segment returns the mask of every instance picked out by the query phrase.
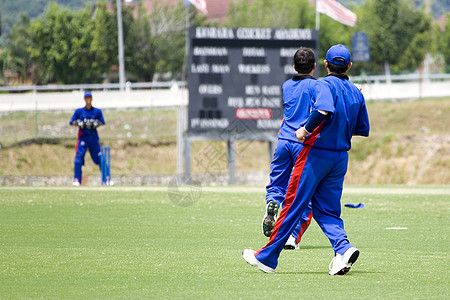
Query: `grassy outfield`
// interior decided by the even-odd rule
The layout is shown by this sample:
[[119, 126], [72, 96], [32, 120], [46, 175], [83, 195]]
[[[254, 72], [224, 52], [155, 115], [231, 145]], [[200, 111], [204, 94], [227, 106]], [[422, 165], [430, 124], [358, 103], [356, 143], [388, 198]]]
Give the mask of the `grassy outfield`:
[[248, 247], [256, 249], [266, 244], [267, 238], [262, 235], [260, 222], [264, 211], [264, 188], [192, 188], [182, 192], [165, 188], [0, 188], [0, 299], [49, 298], [104, 299], [114, 298], [195, 299], [294, 299], [298, 298], [317, 299], [443, 299], [449, 297], [449, 266], [450, 251], [448, 233], [450, 227], [449, 208], [450, 187], [436, 187], [415, 187], [347, 188], [342, 199], [343, 203], [365, 203], [364, 209], [343, 208], [343, 216], [350, 241], [362, 251], [359, 259], [346, 276], [328, 276], [328, 265], [333, 255], [330, 244], [314, 221], [305, 234], [299, 250], [283, 251], [275, 274], [266, 274], [247, 264], [241, 257], [241, 251]]

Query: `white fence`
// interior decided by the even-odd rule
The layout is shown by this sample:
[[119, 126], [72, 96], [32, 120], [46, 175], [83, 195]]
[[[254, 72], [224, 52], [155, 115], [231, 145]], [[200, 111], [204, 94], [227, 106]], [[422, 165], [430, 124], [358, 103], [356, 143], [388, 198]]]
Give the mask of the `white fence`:
[[[125, 91], [119, 91], [119, 84], [62, 85], [6, 87], [0, 87], [0, 112], [35, 110], [45, 111], [50, 110], [72, 110], [84, 105], [83, 94], [84, 90], [93, 90], [93, 105], [106, 109], [161, 107], [179, 107], [188, 105], [188, 93], [185, 82], [171, 82], [167, 83], [128, 83]], [[360, 83], [366, 100], [405, 100], [438, 97], [450, 97], [450, 74], [430, 74], [424, 77], [417, 73], [406, 75], [392, 75], [390, 83], [385, 81], [385, 76], [355, 76], [350, 79], [354, 82]]]

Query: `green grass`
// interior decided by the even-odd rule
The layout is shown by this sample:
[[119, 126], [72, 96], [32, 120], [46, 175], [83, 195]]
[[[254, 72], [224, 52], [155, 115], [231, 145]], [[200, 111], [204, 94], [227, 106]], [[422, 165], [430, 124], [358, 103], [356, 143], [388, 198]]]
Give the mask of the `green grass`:
[[[450, 188], [449, 187], [401, 188], [392, 187], [346, 190], [341, 202], [364, 203], [365, 209], [343, 209], [343, 216], [350, 241], [362, 251], [360, 257], [347, 276], [328, 276], [328, 264], [334, 254], [329, 243], [314, 221], [305, 234], [299, 251], [282, 251], [276, 275], [266, 274], [247, 264], [241, 257], [241, 250], [248, 247], [255, 249], [264, 246], [267, 240], [261, 233], [260, 224], [264, 209], [264, 188], [204, 188], [186, 192], [179, 197], [181, 192], [173, 191], [169, 194], [166, 188], [89, 188], [83, 189], [59, 188], [0, 188], [0, 299], [46, 298], [103, 299], [117, 298], [192, 299], [283, 299], [296, 298], [319, 299], [443, 299], [449, 297], [449, 202]], [[387, 230], [386, 227], [407, 227], [407, 230]]]

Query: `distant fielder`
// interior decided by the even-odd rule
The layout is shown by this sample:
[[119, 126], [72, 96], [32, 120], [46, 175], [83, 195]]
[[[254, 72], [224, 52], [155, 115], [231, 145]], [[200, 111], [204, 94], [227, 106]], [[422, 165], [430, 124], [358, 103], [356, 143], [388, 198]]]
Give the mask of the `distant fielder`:
[[86, 105], [82, 108], [77, 109], [70, 120], [70, 125], [79, 127], [78, 133], [78, 137], [76, 145], [76, 153], [74, 161], [74, 177], [73, 186], [80, 186], [82, 181], [82, 167], [84, 164], [84, 160], [86, 152], [89, 149], [90, 154], [94, 163], [100, 166], [101, 151], [98, 133], [96, 128], [105, 124], [104, 118], [101, 110], [92, 106], [92, 93], [89, 91], [85, 91], [84, 98]]

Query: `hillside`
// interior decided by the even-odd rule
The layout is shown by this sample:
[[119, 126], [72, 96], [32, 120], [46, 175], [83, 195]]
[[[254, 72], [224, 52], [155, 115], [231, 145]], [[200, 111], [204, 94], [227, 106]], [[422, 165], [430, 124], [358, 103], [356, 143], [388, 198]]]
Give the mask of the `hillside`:
[[[355, 138], [350, 153], [350, 162], [346, 182], [353, 184], [450, 184], [450, 135], [448, 129], [450, 125], [450, 98], [397, 103], [393, 102], [368, 102], [368, 109], [371, 122], [371, 134], [369, 138]], [[112, 175], [125, 175], [176, 174], [176, 111], [130, 110], [132, 111], [105, 111], [107, 126], [99, 129], [102, 142], [111, 146], [112, 166]], [[76, 130], [66, 125], [71, 113], [41, 114], [36, 118], [41, 123], [37, 131], [48, 138], [34, 143], [23, 142], [33, 137], [35, 116], [22, 113], [0, 116], [0, 143], [4, 145], [0, 150], [0, 175], [72, 175]], [[201, 141], [193, 143], [192, 154], [192, 171], [197, 174], [212, 173], [227, 173], [226, 143], [218, 141]], [[257, 172], [268, 175], [270, 160], [267, 143], [256, 141], [239, 141], [236, 164], [237, 173], [252, 173]], [[86, 159], [85, 174], [98, 175], [98, 169], [87, 154]], [[205, 157], [210, 156], [214, 150], [214, 159], [205, 162]], [[15, 132], [13, 140], [10, 132]]]

